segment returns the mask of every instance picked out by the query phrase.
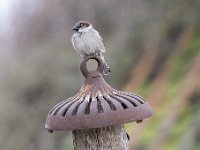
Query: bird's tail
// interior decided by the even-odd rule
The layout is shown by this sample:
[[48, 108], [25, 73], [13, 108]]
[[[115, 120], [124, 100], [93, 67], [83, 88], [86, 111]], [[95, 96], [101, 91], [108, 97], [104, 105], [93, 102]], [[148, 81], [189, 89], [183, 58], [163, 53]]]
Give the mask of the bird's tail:
[[110, 68], [106, 62], [104, 57], [102, 53], [97, 54], [99, 55], [103, 62], [103, 73], [104, 75], [108, 75], [111, 71]]
[[103, 73], [104, 75], [108, 75], [111, 71], [109, 66], [108, 66], [106, 62], [104, 62], [103, 67]]

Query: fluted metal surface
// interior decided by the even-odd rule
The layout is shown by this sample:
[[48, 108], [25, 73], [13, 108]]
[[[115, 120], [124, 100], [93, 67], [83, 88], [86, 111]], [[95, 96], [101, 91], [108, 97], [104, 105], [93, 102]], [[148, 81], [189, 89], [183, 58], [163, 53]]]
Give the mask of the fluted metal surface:
[[[85, 68], [81, 70], [85, 78], [85, 82], [80, 90], [75, 96], [71, 97], [66, 100], [59, 103], [52, 108], [49, 113], [46, 121], [45, 128], [50, 131], [55, 130], [71, 130], [80, 129], [97, 128], [106, 126], [123, 124], [129, 122], [136, 121], [140, 121], [152, 115], [152, 111], [148, 103], [144, 101], [142, 97], [133, 93], [117, 91], [109, 86], [102, 76], [101, 67], [100, 61], [97, 71], [93, 72], [88, 72]], [[87, 61], [82, 62], [82, 66], [86, 67], [85, 66]]]

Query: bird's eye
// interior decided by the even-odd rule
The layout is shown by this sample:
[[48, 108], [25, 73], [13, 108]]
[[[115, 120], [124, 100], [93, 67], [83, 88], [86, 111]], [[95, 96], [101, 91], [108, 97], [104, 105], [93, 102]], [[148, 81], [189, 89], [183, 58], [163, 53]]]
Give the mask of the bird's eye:
[[81, 26], [83, 26], [82, 22], [80, 25]]

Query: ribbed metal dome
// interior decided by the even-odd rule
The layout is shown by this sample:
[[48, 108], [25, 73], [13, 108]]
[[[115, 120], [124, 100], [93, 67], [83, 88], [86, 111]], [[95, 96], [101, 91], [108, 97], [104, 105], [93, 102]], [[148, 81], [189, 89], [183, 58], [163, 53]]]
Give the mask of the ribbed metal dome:
[[107, 126], [123, 124], [128, 122], [137, 121], [139, 122], [145, 118], [150, 117], [153, 113], [148, 103], [144, 101], [142, 97], [133, 93], [117, 91], [109, 86], [102, 76], [102, 72], [103, 68], [101, 60], [97, 58], [93, 58], [98, 62], [98, 67], [97, 71], [92, 72], [88, 72], [86, 67], [86, 63], [88, 59], [81, 61], [81, 70], [85, 78], [85, 82], [80, 90], [75, 96], [71, 97], [66, 100], [59, 103], [52, 108], [49, 113], [46, 121], [45, 128], [50, 131], [57, 130], [69, 130], [82, 129], [97, 128]]

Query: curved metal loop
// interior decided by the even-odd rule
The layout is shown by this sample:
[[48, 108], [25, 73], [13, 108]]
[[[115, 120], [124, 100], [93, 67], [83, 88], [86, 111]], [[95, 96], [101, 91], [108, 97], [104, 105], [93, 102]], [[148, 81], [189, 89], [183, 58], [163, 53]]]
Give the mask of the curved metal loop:
[[86, 63], [87, 65], [87, 61], [89, 61], [91, 59], [95, 59], [97, 61], [98, 65], [97, 70], [94, 72], [98, 72], [102, 74], [103, 74], [103, 60], [98, 56], [90, 56], [86, 58], [83, 58], [80, 63], [80, 69], [84, 77], [87, 78], [91, 72], [89, 71], [88, 71], [87, 67]]

